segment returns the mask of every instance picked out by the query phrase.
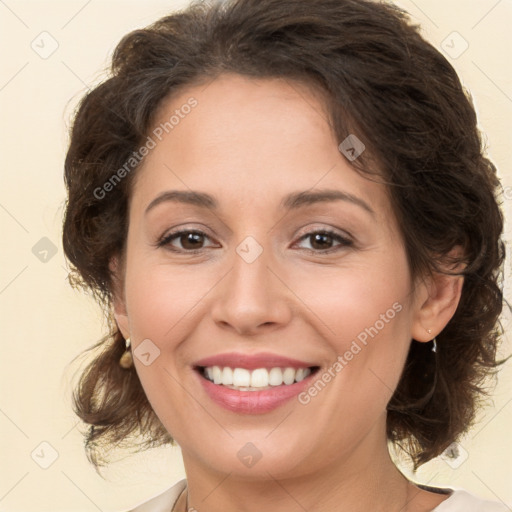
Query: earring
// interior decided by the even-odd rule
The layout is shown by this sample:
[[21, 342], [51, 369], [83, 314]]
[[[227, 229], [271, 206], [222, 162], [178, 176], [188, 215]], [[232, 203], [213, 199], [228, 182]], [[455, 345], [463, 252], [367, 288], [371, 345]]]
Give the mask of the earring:
[[122, 368], [127, 369], [131, 368], [133, 365], [133, 359], [132, 354], [130, 349], [131, 345], [131, 341], [129, 337], [125, 341], [126, 349], [124, 353], [122, 355], [119, 361], [119, 364]]
[[[434, 337], [432, 341], [433, 345], [431, 350], [435, 353], [437, 352], [437, 346], [436, 337]], [[427, 333], [430, 334], [432, 333], [432, 329], [428, 328], [430, 329], [426, 329]]]

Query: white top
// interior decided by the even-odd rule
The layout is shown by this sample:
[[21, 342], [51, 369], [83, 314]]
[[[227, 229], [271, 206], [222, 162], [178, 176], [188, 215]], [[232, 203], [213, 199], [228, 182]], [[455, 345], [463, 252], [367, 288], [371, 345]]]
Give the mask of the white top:
[[512, 508], [500, 502], [488, 501], [477, 497], [463, 490], [459, 489], [460, 490], [452, 490], [451, 496], [434, 509], [432, 512], [510, 512]]
[[[448, 491], [451, 495], [431, 512], [511, 512], [512, 508], [502, 503], [489, 501], [481, 499], [461, 489], [444, 489], [441, 491]], [[170, 512], [175, 504], [179, 496], [185, 488], [187, 483], [186, 479], [182, 479], [170, 488], [153, 498], [143, 503], [128, 512]], [[428, 487], [426, 489], [433, 489]]]

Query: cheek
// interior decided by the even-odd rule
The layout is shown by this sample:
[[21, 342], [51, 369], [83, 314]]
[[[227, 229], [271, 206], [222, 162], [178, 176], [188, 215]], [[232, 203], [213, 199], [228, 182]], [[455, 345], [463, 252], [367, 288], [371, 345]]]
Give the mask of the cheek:
[[[333, 364], [331, 373], [335, 375], [332, 381], [339, 392], [334, 399], [355, 405], [362, 399], [382, 409], [396, 387], [406, 358], [410, 342], [411, 322], [412, 311], [410, 305], [410, 281], [405, 256], [396, 254], [376, 259], [371, 264], [349, 265], [345, 268], [331, 269], [322, 273], [303, 274], [303, 279], [292, 279], [298, 286], [293, 289], [314, 314], [315, 324], [329, 344]], [[351, 390], [350, 395], [345, 394], [347, 389]]]
[[140, 260], [127, 271], [126, 291], [127, 307], [131, 326], [135, 339], [146, 338], [154, 339], [156, 343], [172, 344], [172, 340], [177, 338], [172, 333], [182, 331], [182, 325], [186, 324], [189, 316], [194, 314], [194, 309], [199, 306], [202, 299], [216, 281], [206, 272], [202, 272], [192, 266], [175, 270], [163, 264], [154, 265]]
[[158, 356], [148, 367], [134, 357], [137, 373], [151, 406], [169, 432], [178, 433], [186, 430], [186, 418], [176, 414], [175, 411], [187, 411], [187, 415], [194, 414], [198, 417], [203, 413], [195, 401], [191, 400], [186, 388], [181, 383], [185, 374], [193, 370], [184, 364], [191, 358], [187, 354], [188, 346], [186, 342], [197, 327], [199, 315], [204, 315], [205, 296], [218, 280], [213, 278], [211, 273], [205, 272], [200, 273], [191, 266], [187, 269], [182, 268], [178, 271], [174, 271], [168, 266], [139, 259], [136, 264], [127, 267], [126, 292], [127, 305], [131, 332], [134, 340], [133, 349], [136, 355], [138, 345], [144, 340], [150, 340], [158, 349]]
[[317, 318], [317, 325], [323, 326], [322, 333], [341, 349], [346, 348], [346, 341], [359, 337], [364, 343], [365, 333], [369, 336], [368, 330], [374, 333], [374, 329], [387, 333], [398, 324], [408, 323], [409, 314], [404, 310], [409, 303], [410, 283], [406, 263], [401, 261], [400, 255], [393, 257], [335, 268], [314, 269], [312, 272], [298, 271], [297, 275], [288, 274], [287, 278], [293, 285], [294, 292]]

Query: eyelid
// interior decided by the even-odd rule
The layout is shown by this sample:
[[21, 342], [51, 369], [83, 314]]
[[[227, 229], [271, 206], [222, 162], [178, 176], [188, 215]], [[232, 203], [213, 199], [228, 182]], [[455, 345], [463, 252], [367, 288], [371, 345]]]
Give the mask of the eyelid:
[[339, 236], [343, 238], [349, 239], [353, 239], [352, 235], [348, 232], [337, 228], [326, 225], [309, 225], [300, 230], [296, 236], [300, 238], [306, 235], [309, 235], [314, 233], [321, 232], [327, 233]]
[[[164, 247], [171, 247], [170, 242], [174, 239], [179, 239], [180, 235], [189, 233], [193, 233], [201, 235], [206, 238], [212, 240], [212, 237], [203, 229], [191, 227], [185, 225], [176, 227], [169, 231], [164, 232], [163, 236], [160, 236], [154, 245], [158, 248]], [[168, 250], [179, 252], [191, 254], [201, 251], [205, 249], [205, 247], [193, 250], [178, 249], [174, 248]]]
[[335, 240], [339, 242], [339, 244], [331, 248], [323, 250], [303, 249], [316, 254], [326, 254], [338, 251], [342, 247], [352, 247], [355, 245], [353, 237], [349, 234], [345, 232], [341, 233], [337, 230], [333, 228], [326, 228], [318, 227], [316, 228], [312, 228], [303, 234], [299, 236], [297, 240], [293, 245], [295, 245], [299, 242], [306, 239], [311, 236], [318, 233], [325, 234], [331, 236]]
[[[355, 243], [353, 238], [348, 232], [341, 232], [331, 227], [318, 227], [311, 227], [306, 231], [301, 234], [298, 234], [296, 240], [291, 247], [295, 246], [301, 242], [316, 234], [324, 234], [330, 236], [333, 240], [339, 243], [330, 248], [321, 250], [299, 248], [312, 254], [323, 255], [338, 252], [344, 248], [354, 247]], [[212, 237], [204, 230], [188, 226], [182, 225], [164, 233], [154, 244], [156, 248], [165, 248], [170, 251], [179, 254], [190, 255], [197, 254], [207, 249], [212, 247], [212, 245], [195, 249], [183, 249], [172, 247], [171, 242], [175, 240], [179, 240], [181, 235], [192, 233], [200, 235], [212, 241]]]

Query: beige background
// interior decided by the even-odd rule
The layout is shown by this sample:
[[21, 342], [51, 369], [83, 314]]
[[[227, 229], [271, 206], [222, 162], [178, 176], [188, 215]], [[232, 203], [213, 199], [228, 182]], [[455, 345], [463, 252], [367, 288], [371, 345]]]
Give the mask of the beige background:
[[[85, 458], [79, 424], [70, 407], [70, 383], [76, 366], [69, 364], [74, 357], [101, 337], [105, 327], [99, 310], [89, 298], [71, 290], [66, 281], [66, 268], [60, 240], [64, 193], [62, 170], [67, 141], [66, 129], [72, 110], [87, 87], [98, 82], [115, 45], [126, 32], [149, 23], [187, 2], [153, 0], [144, 2], [84, 0], [39, 2], [0, 0], [0, 35], [2, 44], [0, 80], [1, 132], [1, 161], [0, 218], [3, 247], [0, 264], [0, 337], [2, 349], [0, 380], [0, 512], [120, 511], [149, 498], [185, 476], [178, 448], [164, 448], [136, 456], [121, 458], [106, 471], [107, 481], [100, 478]], [[453, 56], [449, 58], [473, 95], [491, 156], [498, 167], [505, 187], [512, 187], [510, 140], [512, 113], [512, 74], [509, 62], [511, 50], [512, 0], [402, 0], [398, 2], [421, 24], [427, 38], [437, 47], [444, 45]], [[494, 396], [494, 405], [485, 410], [476, 426], [462, 443], [460, 458], [454, 461], [436, 460], [422, 467], [416, 478], [425, 483], [467, 488], [476, 494], [512, 503], [512, 444], [509, 437], [512, 424], [512, 361], [501, 374]], [[508, 188], [503, 208], [510, 220], [512, 188]], [[503, 353], [511, 353], [512, 345], [508, 339]], [[470, 47], [457, 57], [466, 42]], [[511, 278], [507, 263], [507, 280]], [[53, 54], [48, 54], [58, 44]]]

